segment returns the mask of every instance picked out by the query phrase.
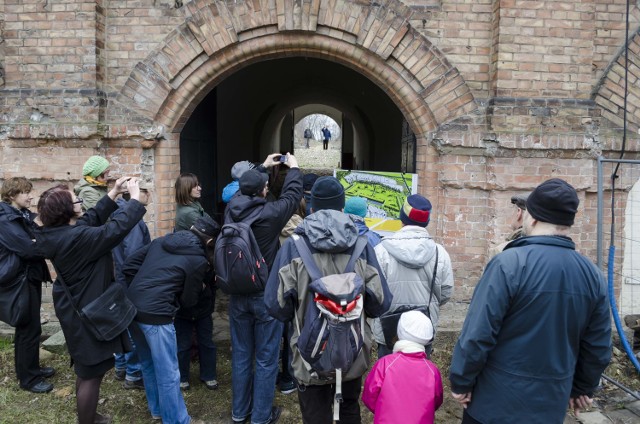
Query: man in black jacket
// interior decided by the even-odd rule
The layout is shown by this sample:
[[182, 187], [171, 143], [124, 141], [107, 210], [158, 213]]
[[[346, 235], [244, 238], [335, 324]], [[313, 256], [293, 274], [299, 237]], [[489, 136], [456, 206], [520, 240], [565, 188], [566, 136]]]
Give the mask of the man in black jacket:
[[[264, 302], [264, 291], [248, 295], [231, 295], [229, 305], [229, 314], [232, 344], [232, 418], [234, 422], [244, 422], [250, 415], [253, 423], [273, 423], [277, 421], [281, 412], [280, 408], [272, 406], [278, 366], [279, 345], [284, 325], [268, 314]], [[268, 156], [262, 165], [243, 174], [239, 181], [240, 192], [231, 199], [225, 212], [225, 222], [240, 222], [260, 210], [258, 217], [251, 226], [254, 236], [269, 269], [273, 264], [279, 245], [279, 234], [298, 207], [302, 196], [302, 176], [296, 158], [288, 153], [285, 161], [280, 161], [280, 154], [275, 153]], [[275, 201], [267, 202], [266, 198], [269, 188], [266, 170], [281, 163], [290, 168], [284, 181], [280, 197]]]
[[211, 259], [216, 238], [219, 232], [219, 225], [209, 217], [202, 217], [195, 221], [190, 230], [173, 233], [157, 239], [136, 252], [124, 263], [123, 272], [129, 286], [127, 294], [138, 310], [136, 318], [130, 327], [130, 331], [136, 346], [141, 365], [148, 404], [152, 417], [167, 423], [188, 424], [190, 420], [180, 389], [180, 375], [178, 370], [177, 345], [173, 320], [180, 305], [187, 307], [195, 305], [202, 290], [205, 278], [212, 279]]

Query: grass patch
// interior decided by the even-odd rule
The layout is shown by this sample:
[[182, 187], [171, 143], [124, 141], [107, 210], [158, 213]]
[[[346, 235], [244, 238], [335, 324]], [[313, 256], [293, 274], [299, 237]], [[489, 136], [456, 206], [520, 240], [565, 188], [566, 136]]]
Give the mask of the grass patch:
[[[69, 424], [75, 423], [75, 375], [69, 365], [69, 357], [65, 355], [51, 355], [41, 360], [41, 364], [56, 367], [56, 375], [50, 380], [55, 386], [53, 393], [36, 395], [20, 389], [15, 378], [13, 348], [10, 341], [0, 340], [0, 424], [19, 423], [47, 424], [52, 423]], [[208, 390], [198, 379], [198, 362], [192, 363], [191, 390], [183, 393], [190, 416], [208, 423], [231, 423], [231, 359], [229, 342], [218, 342], [218, 361], [217, 366], [220, 388], [214, 391]], [[112, 415], [114, 424], [123, 423], [158, 423], [151, 420], [144, 393], [140, 390], [124, 390], [122, 382], [115, 380], [113, 370], [107, 373], [103, 381], [98, 411]], [[432, 359], [441, 370], [445, 393], [443, 406], [436, 412], [436, 422], [443, 424], [459, 424], [463, 410], [450, 396], [448, 377], [451, 355], [457, 336], [456, 332], [439, 332], [435, 342]], [[607, 373], [634, 390], [640, 390], [640, 382], [631, 364], [620, 355], [615, 355]], [[284, 409], [279, 423], [290, 424], [302, 423], [296, 394], [284, 395], [276, 391], [275, 403]], [[615, 409], [620, 407], [620, 391], [607, 384], [596, 396], [600, 409]], [[363, 424], [373, 423], [373, 415], [361, 404]]]

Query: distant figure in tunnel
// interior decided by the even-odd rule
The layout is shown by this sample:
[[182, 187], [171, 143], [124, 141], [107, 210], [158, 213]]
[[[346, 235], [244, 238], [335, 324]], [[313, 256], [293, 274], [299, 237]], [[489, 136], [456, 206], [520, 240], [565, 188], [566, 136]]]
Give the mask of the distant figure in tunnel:
[[322, 129], [323, 139], [323, 150], [328, 150], [328, 143], [331, 138], [331, 133], [329, 129], [325, 126], [324, 125]]
[[308, 150], [309, 146], [309, 141], [312, 137], [312, 133], [310, 129], [308, 128], [307, 128], [304, 130], [305, 146]]

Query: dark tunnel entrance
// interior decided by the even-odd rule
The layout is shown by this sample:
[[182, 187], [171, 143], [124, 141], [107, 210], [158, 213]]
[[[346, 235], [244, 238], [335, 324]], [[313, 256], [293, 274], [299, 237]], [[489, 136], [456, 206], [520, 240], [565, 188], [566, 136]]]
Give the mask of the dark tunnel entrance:
[[183, 128], [180, 138], [180, 160], [181, 172], [192, 172], [199, 176], [203, 187], [202, 206], [211, 214], [221, 213], [223, 206], [220, 201], [221, 189], [231, 181], [230, 170], [234, 163], [241, 160], [260, 162], [271, 152], [296, 152], [295, 127], [305, 116], [315, 113], [326, 114], [340, 126], [341, 139], [339, 165], [345, 169], [415, 172], [415, 139], [397, 106], [391, 100], [384, 90], [359, 73], [347, 67], [330, 61], [312, 58], [295, 57], [263, 61], [246, 67], [231, 75], [207, 94], [196, 108]]

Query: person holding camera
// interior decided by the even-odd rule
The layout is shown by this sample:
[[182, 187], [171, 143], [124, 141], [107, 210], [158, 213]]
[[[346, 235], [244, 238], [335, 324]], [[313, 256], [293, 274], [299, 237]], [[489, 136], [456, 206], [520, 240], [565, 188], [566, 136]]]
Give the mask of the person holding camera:
[[[146, 209], [139, 200], [140, 192], [137, 178], [121, 177], [104, 197], [82, 215], [81, 206], [83, 199], [75, 196], [68, 186], [61, 184], [44, 191], [38, 200], [37, 211], [44, 227], [35, 231], [36, 245], [46, 258], [50, 259], [58, 274], [53, 286], [53, 300], [55, 311], [61, 326], [76, 375], [76, 404], [79, 424], [108, 423], [111, 417], [96, 413], [100, 392], [100, 387], [104, 374], [115, 365], [113, 353], [122, 353], [130, 347], [127, 332], [109, 341], [101, 341], [97, 339], [76, 313], [76, 308], [80, 310], [103, 294], [111, 284], [116, 284], [111, 250], [119, 245], [144, 216]], [[115, 198], [127, 190], [132, 198], [123, 205], [119, 214], [111, 217], [118, 207]], [[68, 287], [68, 295], [63, 287], [61, 281]]]
[[[278, 369], [279, 346], [284, 325], [269, 315], [264, 302], [264, 290], [247, 295], [230, 295], [229, 314], [232, 348], [232, 418], [234, 422], [243, 422], [250, 414], [252, 422], [273, 423], [279, 419], [281, 409], [273, 406], [274, 390]], [[273, 264], [279, 245], [279, 234], [299, 206], [303, 194], [302, 175], [295, 157], [288, 153], [284, 155], [274, 153], [267, 156], [263, 164], [244, 173], [239, 180], [240, 194], [235, 195], [230, 201], [225, 211], [225, 223], [249, 221], [252, 232], [269, 270]], [[265, 170], [280, 165], [289, 167], [279, 198], [274, 201], [267, 202], [266, 198], [269, 191], [268, 176]]]

